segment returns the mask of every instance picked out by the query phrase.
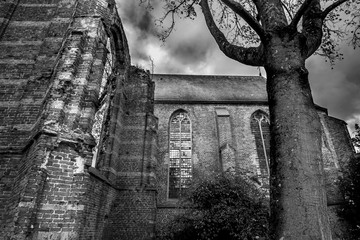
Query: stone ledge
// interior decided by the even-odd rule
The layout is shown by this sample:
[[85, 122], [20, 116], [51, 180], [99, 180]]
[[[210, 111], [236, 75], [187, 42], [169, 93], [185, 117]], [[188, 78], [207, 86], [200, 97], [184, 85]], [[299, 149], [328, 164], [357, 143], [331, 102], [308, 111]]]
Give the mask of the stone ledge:
[[109, 185], [113, 187], [114, 187], [106, 177], [102, 175], [100, 171], [93, 167], [89, 167], [88, 170], [89, 174], [92, 175], [97, 178], [103, 181]]

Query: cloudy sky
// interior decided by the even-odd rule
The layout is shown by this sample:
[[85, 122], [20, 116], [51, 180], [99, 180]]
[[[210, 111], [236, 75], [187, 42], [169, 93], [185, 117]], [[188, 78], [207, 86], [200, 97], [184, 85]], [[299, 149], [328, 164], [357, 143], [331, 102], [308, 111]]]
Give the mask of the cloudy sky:
[[[123, 22], [130, 48], [132, 64], [140, 66], [151, 71], [152, 67], [150, 57], [153, 62], [154, 73], [210, 74], [241, 75], [259, 75], [259, 69], [241, 64], [226, 57], [218, 48], [207, 28], [201, 14], [194, 20], [182, 19], [176, 23], [175, 31], [170, 36], [165, 43], [161, 42], [157, 36], [161, 28], [155, 24], [154, 20], [160, 17], [162, 12], [161, 7], [157, 6], [155, 0], [154, 10], [149, 13], [143, 6], [139, 6], [139, 0], [116, 0], [120, 16]], [[341, 48], [345, 59], [335, 64], [334, 69], [319, 56], [314, 56], [308, 59], [307, 62], [314, 99], [317, 104], [328, 109], [330, 115], [345, 120], [352, 130], [355, 122], [360, 123], [360, 49], [355, 50], [348, 46], [346, 40]], [[260, 70], [264, 76], [264, 70]]]

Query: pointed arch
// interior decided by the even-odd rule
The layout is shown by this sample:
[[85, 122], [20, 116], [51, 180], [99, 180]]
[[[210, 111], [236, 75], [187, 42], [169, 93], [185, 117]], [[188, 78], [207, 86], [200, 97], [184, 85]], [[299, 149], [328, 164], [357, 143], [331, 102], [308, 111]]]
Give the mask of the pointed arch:
[[128, 46], [125, 34], [122, 29], [120, 29], [117, 25], [113, 25], [110, 29], [110, 30], [112, 37], [112, 47], [114, 55], [114, 65], [116, 68], [123, 69], [130, 64], [130, 58]]
[[268, 178], [270, 171], [270, 134], [270, 123], [269, 119], [268, 114], [261, 110], [256, 110], [251, 116], [251, 121], [250, 119], [251, 126], [251, 130], [254, 136], [258, 158], [259, 169], [258, 170], [262, 177]]
[[99, 44], [97, 50], [97, 60], [102, 64], [95, 65], [92, 70], [94, 73], [98, 73], [95, 80], [97, 87], [97, 97], [95, 113], [93, 122], [92, 133], [95, 139], [96, 145], [93, 151], [93, 155], [92, 166], [102, 170], [112, 166], [111, 155], [106, 149], [107, 147], [112, 145], [115, 140], [114, 139], [109, 131], [111, 128], [114, 132], [118, 123], [114, 122], [110, 124], [110, 119], [117, 115], [118, 109], [112, 107], [113, 102], [119, 102], [119, 94], [112, 98], [112, 94], [122, 87], [120, 82], [118, 76], [124, 76], [126, 70], [130, 65], [130, 60], [127, 42], [124, 32], [121, 26], [122, 25], [114, 24], [110, 26], [104, 23], [104, 27], [106, 34], [103, 38], [99, 38]]
[[169, 123], [169, 159], [168, 192], [168, 199], [177, 199], [184, 195], [191, 183], [192, 179], [192, 132], [191, 121], [188, 113], [184, 110], [181, 109], [176, 111], [171, 115]]

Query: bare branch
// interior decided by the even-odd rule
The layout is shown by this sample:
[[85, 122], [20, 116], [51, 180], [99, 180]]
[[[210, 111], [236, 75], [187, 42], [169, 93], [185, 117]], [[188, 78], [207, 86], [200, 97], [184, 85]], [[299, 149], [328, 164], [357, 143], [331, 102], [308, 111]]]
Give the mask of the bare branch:
[[333, 10], [337, 7], [349, 0], [337, 0], [339, 1], [335, 2], [326, 8], [322, 13], [322, 17], [324, 20], [326, 16]]
[[220, 49], [226, 56], [242, 63], [253, 66], [263, 66], [264, 62], [264, 57], [262, 44], [258, 47], [249, 47], [247, 48], [234, 45], [229, 43], [225, 36], [216, 25], [214, 21], [208, 4], [208, 0], [201, 0], [200, 4], [202, 8], [203, 14], [205, 18], [206, 23], [210, 32], [214, 38]]
[[176, 13], [176, 12], [180, 7], [186, 3], [186, 0], [181, 1], [178, 5], [177, 5], [167, 11], [163, 17], [162, 17], [160, 21], [162, 21], [166, 19], [169, 14], [173, 14], [172, 15]]
[[250, 13], [239, 3], [234, 1], [235, 0], [220, 0], [237, 14], [245, 20], [249, 25], [259, 36], [261, 40], [264, 40], [265, 38], [265, 32], [264, 30], [256, 19], [252, 17]]
[[317, 2], [319, 2], [319, 0], [305, 0], [303, 4], [301, 5], [299, 9], [296, 13], [292, 20], [292, 21], [289, 26], [294, 29], [296, 29], [297, 25], [301, 18], [308, 9], [312, 3]]
[[[182, 8], [186, 8], [187, 15], [184, 17], [188, 17], [191, 18], [191, 15], [196, 15], [193, 6], [198, 3], [198, 0], [194, 0], [190, 3], [189, 4], [189, 0], [180, 0], [177, 5], [175, 1], [166, 4], [165, 9], [168, 9], [162, 17], [155, 21], [161, 25], [162, 25], [166, 19], [170, 16], [171, 16], [171, 23], [169, 27], [159, 36], [162, 41], [165, 41], [169, 36], [174, 29], [175, 25], [175, 15], [178, 15], [183, 14], [184, 9]], [[140, 0], [141, 2], [142, 3], [143, 3], [150, 0]]]

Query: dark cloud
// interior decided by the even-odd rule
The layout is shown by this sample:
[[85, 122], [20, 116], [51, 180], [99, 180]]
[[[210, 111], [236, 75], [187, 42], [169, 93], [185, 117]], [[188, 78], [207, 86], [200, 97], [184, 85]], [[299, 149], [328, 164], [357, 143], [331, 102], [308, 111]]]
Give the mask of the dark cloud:
[[200, 24], [198, 25], [194, 25], [194, 21], [190, 20], [183, 20], [176, 25], [176, 29], [171, 37], [168, 42], [165, 43], [164, 46], [170, 55], [178, 61], [183, 64], [191, 65], [195, 64], [199, 64], [203, 62], [208, 60], [208, 56], [214, 51], [214, 47], [216, 47], [213, 40], [210, 36], [206, 28], [202, 28]]
[[211, 45], [207, 43], [203, 44], [197, 41], [198, 42], [181, 42], [174, 47], [176, 48], [170, 48], [170, 52], [176, 57], [184, 63], [186, 62], [191, 64], [200, 62], [206, 60], [206, 56], [209, 51], [209, 45]]
[[[146, 8], [146, 5], [144, 4], [139, 5], [139, 1], [117, 0], [118, 9], [121, 17], [124, 22], [142, 33], [142, 35], [146, 36], [153, 35], [157, 36], [157, 29], [154, 23], [154, 19], [149, 8]], [[155, 8], [158, 4], [158, 1], [151, 1]]]
[[358, 50], [349, 52], [347, 47], [344, 52], [345, 59], [337, 63], [333, 68], [320, 57], [316, 56], [309, 59], [307, 63], [310, 74], [310, 78], [314, 99], [316, 103], [324, 107], [328, 108], [330, 116], [331, 115], [349, 122], [354, 122], [355, 117], [360, 114], [360, 84], [359, 80], [360, 74], [360, 53]]
[[358, 86], [360, 86], [360, 53], [359, 49], [352, 49], [354, 48], [348, 46], [344, 46], [343, 49], [345, 56], [344, 60], [338, 63], [334, 68], [344, 73], [349, 81], [353, 83]]
[[[155, 25], [155, 19], [152, 15], [150, 10], [146, 8], [146, 4], [140, 5], [139, 4], [140, 1], [130, 0], [117, 0], [117, 5], [119, 14], [122, 19], [125, 29], [130, 30], [129, 34], [127, 31], [127, 36], [131, 51], [132, 58], [145, 60], [150, 59], [146, 51], [146, 47], [152, 40], [157, 39], [158, 33], [158, 29]], [[158, 3], [158, 0], [152, 1], [153, 7], [157, 7]]]
[[[188, 19], [182, 19], [176, 22], [175, 29], [163, 44], [158, 37], [163, 30], [166, 29], [166, 23], [162, 26], [155, 25], [155, 20], [160, 18], [164, 14], [163, 10], [160, 6], [160, 0], [151, 0], [154, 11], [150, 11], [143, 5], [139, 6], [139, 1], [117, 0], [119, 12], [126, 30], [132, 58], [133, 62], [144, 62], [149, 61], [149, 47], [153, 45], [158, 46], [159, 51], [166, 53], [170, 58], [168, 64], [161, 66], [162, 71], [179, 72], [184, 71], [184, 66], [188, 69], [193, 68], [197, 69], [197, 65], [203, 62], [207, 61], [208, 56], [213, 52], [215, 45], [203, 21], [195, 21]], [[150, 56], [153, 58], [157, 56]], [[171, 61], [172, 65], [169, 64]]]

